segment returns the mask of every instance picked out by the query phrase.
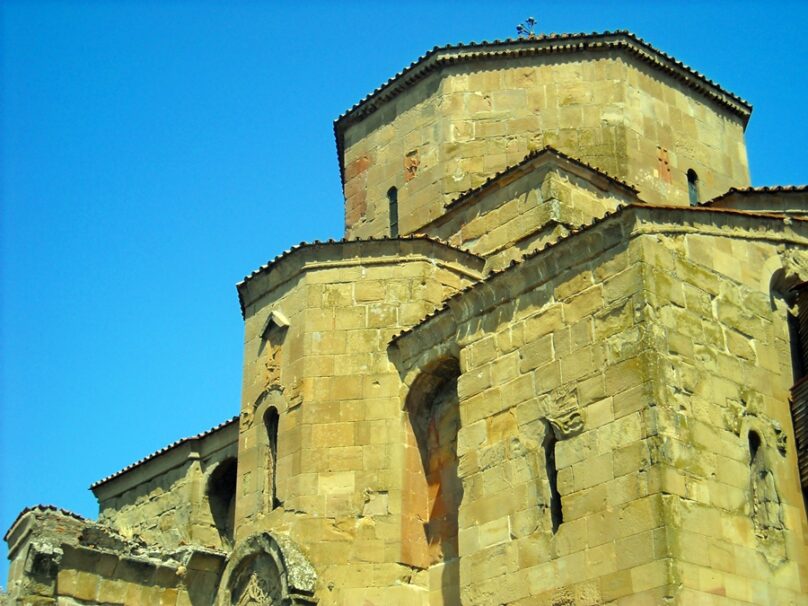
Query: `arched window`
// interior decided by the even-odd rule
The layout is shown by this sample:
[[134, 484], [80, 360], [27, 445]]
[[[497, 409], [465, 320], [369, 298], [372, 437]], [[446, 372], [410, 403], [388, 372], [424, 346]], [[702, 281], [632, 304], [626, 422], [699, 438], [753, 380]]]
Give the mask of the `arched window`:
[[277, 408], [269, 407], [263, 417], [266, 437], [266, 449], [265, 468], [266, 472], [265, 487], [265, 501], [267, 505], [267, 509], [271, 510], [277, 507], [281, 504], [277, 496], [276, 486], [277, 466], [277, 455], [279, 416]]
[[688, 192], [690, 206], [698, 206], [699, 201], [698, 174], [692, 169], [687, 170]]
[[399, 235], [399, 228], [398, 224], [399, 220], [398, 213], [398, 208], [397, 187], [391, 187], [387, 193], [389, 215], [390, 237], [397, 238]]
[[228, 458], [218, 464], [209, 477], [206, 490], [212, 518], [219, 534], [223, 547], [232, 547], [234, 537], [237, 466], [236, 458]]
[[555, 448], [558, 440], [554, 430], [550, 423], [546, 423], [546, 429], [545, 438], [543, 444], [544, 450], [546, 471], [549, 485], [550, 499], [550, 510], [552, 525], [552, 530], [555, 534], [563, 520], [563, 513], [562, 509], [561, 496], [558, 490], [557, 469], [555, 455]]

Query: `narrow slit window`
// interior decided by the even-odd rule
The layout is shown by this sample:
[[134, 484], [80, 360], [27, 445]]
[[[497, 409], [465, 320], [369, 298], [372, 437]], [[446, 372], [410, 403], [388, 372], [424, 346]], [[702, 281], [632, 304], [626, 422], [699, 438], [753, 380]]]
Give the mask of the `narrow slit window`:
[[754, 431], [750, 431], [748, 435], [749, 448], [750, 456], [750, 465], [754, 465], [761, 444], [761, 440], [758, 434]]
[[699, 201], [698, 174], [692, 169], [687, 170], [688, 189], [689, 201], [690, 206], [698, 206]]
[[557, 440], [555, 433], [552, 427], [548, 425], [544, 445], [546, 471], [548, 480], [550, 496], [550, 510], [552, 526], [552, 532], [555, 534], [563, 521], [563, 514], [561, 496], [558, 490], [558, 473], [556, 463], [555, 451]]
[[389, 212], [390, 233], [390, 237], [395, 238], [399, 237], [399, 226], [397, 188], [392, 186], [387, 193]]
[[790, 349], [792, 364], [792, 370], [794, 383], [799, 382], [806, 374], [806, 363], [804, 345], [801, 333], [801, 319], [799, 315], [795, 315], [791, 313], [787, 313], [787, 323], [789, 334]]
[[266, 501], [270, 510], [274, 509], [281, 505], [280, 501], [277, 496], [276, 486], [277, 466], [277, 452], [279, 417], [278, 411], [274, 407], [270, 407], [266, 412], [264, 416], [264, 422], [267, 440], [266, 473]]

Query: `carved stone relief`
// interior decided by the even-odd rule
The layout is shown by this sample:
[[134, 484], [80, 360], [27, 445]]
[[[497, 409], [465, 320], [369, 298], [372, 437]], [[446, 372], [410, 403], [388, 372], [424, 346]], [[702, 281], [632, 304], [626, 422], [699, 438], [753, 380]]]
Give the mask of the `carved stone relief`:
[[254, 572], [251, 576], [246, 588], [238, 602], [238, 606], [263, 606], [268, 604], [272, 604], [271, 598], [266, 594], [265, 585]]
[[314, 593], [316, 581], [316, 572], [299, 549], [288, 538], [264, 532], [249, 537], [238, 544], [228, 558], [228, 562], [223, 573], [215, 602], [216, 606], [298, 606], [315, 604]]
[[762, 444], [756, 451], [751, 453], [750, 468], [750, 502], [751, 516], [758, 541], [758, 550], [772, 567], [778, 566], [786, 561], [783, 508], [777, 488], [774, 474], [768, 459], [767, 447]]
[[260, 554], [244, 562], [234, 577], [230, 603], [234, 606], [273, 606], [282, 604], [281, 576], [274, 561], [267, 554]]
[[740, 394], [740, 400], [727, 400], [727, 407], [725, 415], [725, 422], [728, 429], [740, 437], [745, 436], [752, 424], [761, 434], [767, 444], [774, 446], [781, 457], [785, 457], [788, 446], [787, 435], [779, 422], [766, 414], [762, 394], [746, 389]]
[[578, 434], [583, 430], [584, 424], [583, 416], [574, 389], [560, 390], [554, 394], [542, 397], [539, 401], [540, 408], [544, 417], [553, 429], [558, 439], [566, 439]]
[[269, 315], [261, 333], [261, 345], [259, 351], [261, 362], [261, 375], [258, 380], [263, 384], [265, 390], [281, 388], [282, 345], [289, 322], [281, 312], [274, 310]]

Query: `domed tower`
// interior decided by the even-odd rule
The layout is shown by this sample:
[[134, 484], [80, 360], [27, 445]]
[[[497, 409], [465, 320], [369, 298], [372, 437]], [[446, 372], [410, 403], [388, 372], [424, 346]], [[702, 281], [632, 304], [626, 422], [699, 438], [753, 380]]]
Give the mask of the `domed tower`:
[[415, 232], [444, 212], [445, 204], [536, 150], [550, 145], [636, 187], [642, 200], [650, 204], [687, 206], [714, 197], [732, 188], [750, 185], [743, 131], [751, 113], [751, 105], [627, 31], [617, 33], [553, 35], [434, 48], [355, 105], [334, 122], [344, 192], [346, 237], [366, 237]]

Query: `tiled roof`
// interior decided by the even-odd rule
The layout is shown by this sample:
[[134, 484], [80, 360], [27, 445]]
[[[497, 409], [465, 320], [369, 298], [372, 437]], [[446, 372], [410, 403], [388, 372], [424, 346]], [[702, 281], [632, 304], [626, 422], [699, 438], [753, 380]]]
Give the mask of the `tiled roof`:
[[386, 236], [378, 237], [343, 239], [338, 240], [332, 239], [325, 241], [316, 240], [309, 242], [303, 241], [284, 251], [245, 277], [236, 285], [239, 290], [239, 300], [243, 316], [245, 307], [241, 291], [241, 287], [257, 276], [271, 270], [273, 266], [293, 253], [302, 249], [323, 246], [329, 246], [372, 241], [377, 242], [410, 241], [414, 240], [434, 243], [472, 257], [479, 257], [473, 253], [451, 245], [438, 238], [421, 234], [415, 234], [393, 238]]
[[451, 201], [445, 204], [445, 208], [449, 209], [461, 203], [465, 200], [484, 190], [502, 178], [516, 171], [533, 160], [545, 154], [551, 154], [590, 170], [599, 174], [613, 183], [630, 191], [636, 195], [639, 191], [636, 187], [624, 181], [610, 175], [604, 171], [592, 165], [558, 150], [551, 146], [544, 146], [546, 147], [531, 152], [516, 164], [511, 165], [489, 177], [485, 182], [474, 188], [467, 190]]
[[[688, 87], [695, 89], [729, 108], [747, 121], [753, 107], [749, 102], [725, 89], [704, 75], [664, 52], [627, 30], [601, 32], [557, 34], [553, 33], [523, 38], [452, 44], [434, 47], [367, 95], [333, 121], [342, 181], [344, 177], [342, 165], [343, 150], [340, 131], [347, 123], [360, 120], [373, 112], [383, 103], [393, 98], [444, 65], [485, 58], [501, 58], [509, 56], [526, 56], [543, 53], [599, 51], [615, 48], [623, 48], [636, 55], [640, 59], [668, 73]], [[463, 53], [453, 56], [438, 56], [453, 51]]]
[[4, 536], [4, 540], [8, 540], [11, 532], [15, 526], [26, 513], [33, 512], [53, 512], [82, 521], [88, 519], [79, 514], [51, 505], [38, 504], [36, 505], [24, 508], [18, 515], [12, 523]]
[[711, 213], [773, 219], [786, 222], [795, 221], [802, 223], [808, 223], [808, 219], [791, 218], [776, 214], [760, 212], [739, 211], [732, 209], [658, 205], [634, 204], [625, 204], [620, 206], [614, 211], [594, 219], [590, 223], [570, 231], [567, 235], [546, 244], [542, 247], [526, 255], [519, 260], [512, 260], [508, 266], [500, 270], [495, 270], [479, 280], [459, 290], [445, 300], [442, 305], [424, 317], [421, 321], [393, 336], [390, 340], [391, 345], [399, 339], [413, 332], [433, 318], [447, 311], [450, 307], [450, 302], [461, 298], [464, 294], [489, 282], [498, 276], [505, 273], [550, 250], [605, 221], [618, 217], [628, 209], [640, 209], [648, 211], [663, 210], [703, 213]]
[[730, 196], [738, 194], [743, 195], [749, 194], [770, 193], [804, 193], [808, 192], [808, 185], [784, 185], [780, 186], [753, 186], [742, 188], [738, 188], [732, 187], [726, 192], [718, 196], [700, 204], [699, 206], [708, 207]]
[[186, 443], [206, 437], [238, 421], [239, 417], [235, 416], [220, 424], [195, 435], [183, 438], [172, 443], [148, 455], [129, 465], [117, 472], [103, 478], [90, 486], [91, 490], [96, 488], [124, 474], [169, 451]]

